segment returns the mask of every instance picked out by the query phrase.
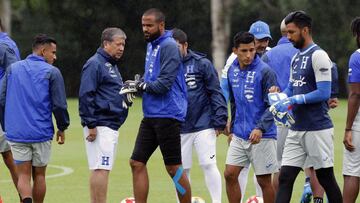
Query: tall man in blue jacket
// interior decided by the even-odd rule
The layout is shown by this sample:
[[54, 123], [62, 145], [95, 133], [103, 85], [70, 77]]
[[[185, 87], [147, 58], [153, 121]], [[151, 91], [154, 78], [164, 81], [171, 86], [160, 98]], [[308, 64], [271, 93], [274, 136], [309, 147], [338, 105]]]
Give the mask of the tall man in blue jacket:
[[134, 149], [130, 160], [133, 176], [133, 182], [135, 201], [139, 203], [145, 203], [147, 200], [149, 185], [146, 163], [154, 151], [159, 145], [165, 163], [166, 169], [173, 180], [181, 203], [191, 203], [191, 193], [189, 181], [183, 172], [181, 156], [181, 149], [180, 134], [181, 124], [185, 119], [187, 107], [186, 88], [185, 80], [181, 62], [181, 56], [176, 43], [172, 36], [171, 31], [165, 31], [165, 16], [159, 9], [149, 9], [142, 15], [142, 27], [146, 42], [148, 42], [145, 63], [144, 81], [140, 82], [136, 84], [138, 91], [143, 92], [143, 109], [144, 117], [141, 122]]
[[[6, 71], [7, 67], [11, 64], [19, 60], [20, 60], [20, 56], [19, 51], [15, 42], [9, 37], [7, 33], [5, 33], [0, 18], [0, 87]], [[0, 153], [2, 154], [3, 160], [8, 169], [11, 174], [12, 179], [15, 186], [17, 189], [17, 184], [18, 178], [15, 170], [15, 166], [11, 151], [10, 146], [6, 140], [5, 139], [4, 133], [0, 125]]]
[[[69, 124], [69, 116], [67, 111], [67, 107], [64, 83], [61, 73], [57, 68], [51, 65], [56, 59], [56, 40], [45, 35], [36, 35], [32, 48], [34, 52], [24, 60], [14, 63], [8, 67], [5, 78], [1, 91], [0, 105], [5, 106], [5, 115], [4, 126], [6, 133], [6, 138], [9, 142], [12, 151], [16, 166], [17, 173], [19, 178], [17, 186], [24, 203], [38, 202], [43, 203], [46, 191], [45, 175], [46, 167], [49, 161], [51, 149], [51, 143], [54, 133], [54, 128], [52, 120], [52, 113], [54, 114], [58, 130], [56, 134], [56, 139], [59, 144], [64, 144], [65, 138], [65, 131]], [[31, 176], [33, 179], [33, 187], [31, 187]]]
[[192, 51], [188, 48], [187, 37], [186, 33], [179, 29], [173, 29], [173, 36], [177, 43], [183, 59], [183, 66], [185, 73], [188, 97], [188, 109], [186, 117], [181, 130], [181, 142], [182, 160], [184, 171], [190, 181], [190, 170], [192, 163], [192, 149], [194, 145], [197, 152], [199, 163], [204, 173], [206, 185], [210, 193], [213, 203], [221, 203], [221, 193], [222, 189], [221, 182], [221, 176], [216, 163], [216, 138], [219, 133], [225, 129], [227, 121], [227, 107], [225, 99], [221, 91], [217, 72], [210, 61], [206, 58], [204, 54]]
[[328, 100], [331, 94], [331, 71], [332, 63], [326, 52], [313, 42], [311, 33], [312, 27], [312, 18], [303, 11], [296, 11], [291, 13], [285, 18], [285, 22], [288, 33], [287, 37], [293, 43], [294, 47], [300, 49], [291, 62], [291, 66], [290, 79], [287, 87], [283, 92], [289, 97], [280, 101], [273, 106], [275, 110], [274, 114], [285, 113], [291, 105], [295, 122], [290, 129], [285, 143], [279, 180], [279, 187], [276, 198], [276, 203], [281, 203], [290, 202], [294, 182], [298, 174], [304, 165], [307, 157], [309, 163], [314, 167], [318, 180], [325, 190], [330, 202], [342, 202], [342, 197], [333, 172], [333, 125], [328, 112]]
[[232, 116], [231, 121], [231, 132], [233, 136], [227, 153], [226, 166], [224, 174], [226, 182], [226, 188], [228, 199], [230, 203], [240, 202], [241, 198], [241, 194], [238, 179], [239, 174], [244, 167], [249, 167], [250, 162], [253, 165], [257, 180], [262, 190], [265, 203], [270, 203], [274, 202], [275, 193], [271, 181], [271, 174], [278, 171], [276, 155], [276, 130], [271, 113], [268, 110], [269, 105], [267, 97], [268, 91], [271, 86], [277, 85], [275, 73], [260, 58], [255, 52], [254, 36], [248, 32], [240, 32], [235, 35], [233, 52], [237, 55], [237, 59], [234, 60], [228, 71], [228, 82]]
[[120, 95], [119, 92], [123, 84], [122, 79], [117, 66], [117, 62], [122, 56], [124, 51], [126, 36], [124, 32], [118, 28], [106, 28], [102, 33], [101, 40], [101, 44], [94, 55], [87, 61], [82, 70], [79, 94], [79, 112], [81, 119], [81, 123], [84, 128], [84, 137], [89, 167], [91, 171], [90, 178], [90, 193], [91, 202], [98, 203], [106, 203], [108, 179], [109, 174], [113, 166], [118, 138], [118, 130], [125, 120], [128, 114], [128, 107], [131, 103], [126, 96]]

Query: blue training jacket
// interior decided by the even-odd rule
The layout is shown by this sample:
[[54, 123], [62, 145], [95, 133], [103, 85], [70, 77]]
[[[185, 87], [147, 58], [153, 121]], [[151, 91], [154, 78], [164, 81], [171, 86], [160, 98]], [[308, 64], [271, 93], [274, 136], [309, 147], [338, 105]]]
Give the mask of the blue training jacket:
[[212, 63], [208, 60], [204, 54], [188, 50], [188, 53], [183, 60], [183, 64], [184, 68], [187, 87], [188, 99], [188, 109], [185, 121], [182, 126], [181, 133], [189, 133], [211, 128], [222, 130], [225, 128], [227, 121], [227, 107], [225, 99], [222, 93], [216, 69], [214, 68]]
[[119, 92], [123, 84], [122, 79], [115, 61], [110, 55], [105, 52], [103, 48], [99, 48], [95, 54], [89, 59], [83, 67], [81, 75], [81, 80], [79, 94], [79, 112], [81, 119], [81, 124], [91, 129], [97, 126], [105, 126], [117, 131], [128, 116], [128, 110], [122, 107], [122, 103], [124, 98]]
[[14, 63], [8, 67], [1, 93], [0, 104], [5, 107], [5, 120], [4, 125], [6, 133], [6, 139], [13, 142], [28, 143], [34, 143], [47, 141], [52, 139], [54, 134], [54, 129], [52, 119], [53, 112], [59, 130], [64, 131], [69, 125], [69, 114], [68, 116], [64, 82], [59, 69], [47, 63], [43, 57], [31, 54], [24, 60]]
[[288, 37], [281, 37], [280, 39], [275, 47], [268, 51], [262, 56], [262, 60], [266, 63], [273, 69], [276, 74], [278, 83], [281, 91], [283, 91], [287, 86], [289, 82], [290, 72], [291, 61], [294, 56], [299, 50], [295, 48], [291, 42], [286, 38]]
[[147, 50], [145, 62], [145, 67], [144, 80], [146, 83], [146, 89], [143, 95], [143, 109], [144, 117], [155, 118], [172, 118], [180, 121], [184, 121], [186, 116], [187, 104], [186, 87], [180, 52], [175, 41], [172, 37], [171, 31], [165, 31], [165, 33], [158, 38], [147, 44]]
[[274, 123], [272, 114], [268, 111], [269, 106], [268, 97], [268, 91], [271, 86], [277, 85], [275, 73], [266, 63], [262, 61], [258, 55], [256, 55], [253, 61], [245, 70], [241, 70], [237, 59], [234, 60], [228, 71], [229, 94], [230, 98], [232, 119], [231, 117], [231, 131], [236, 136], [246, 140], [248, 140], [253, 129], [257, 128], [263, 131], [263, 135], [262, 138], [271, 138], [276, 139], [276, 127]]

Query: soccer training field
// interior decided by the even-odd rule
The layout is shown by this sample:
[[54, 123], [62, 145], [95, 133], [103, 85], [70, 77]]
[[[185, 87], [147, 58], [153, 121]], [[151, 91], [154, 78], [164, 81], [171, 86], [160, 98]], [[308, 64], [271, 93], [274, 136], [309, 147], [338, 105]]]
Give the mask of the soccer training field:
[[[88, 178], [89, 174], [86, 157], [83, 137], [82, 128], [78, 114], [78, 103], [77, 99], [69, 99], [68, 103], [71, 122], [69, 129], [66, 132], [66, 138], [65, 145], [61, 146], [54, 142], [52, 152], [50, 164], [47, 170], [47, 190], [45, 202], [52, 203], [82, 203], [89, 202]], [[131, 154], [142, 114], [141, 100], [137, 98], [134, 104], [129, 111], [129, 115], [124, 125], [121, 127], [120, 132], [117, 156], [115, 165], [110, 175], [108, 191], [108, 203], [119, 203], [122, 198], [132, 196], [132, 176], [128, 161]], [[158, 149], [148, 162], [148, 167], [150, 182], [150, 186], [148, 203], [176, 203], [175, 192], [171, 179], [167, 174], [163, 164], [162, 157]], [[338, 108], [330, 111], [335, 127], [335, 174], [341, 190], [343, 186], [343, 179], [341, 174], [342, 168], [342, 160], [343, 146], [342, 142], [347, 110], [347, 104], [346, 100], [341, 100]], [[1, 158], [0, 163], [0, 194], [4, 203], [12, 203], [19, 202], [17, 194], [13, 185], [6, 167]], [[205, 185], [202, 173], [197, 161], [197, 157], [195, 155], [191, 177], [192, 196], [200, 196], [210, 203], [210, 196]], [[227, 138], [223, 135], [218, 138], [217, 147], [217, 156], [218, 166], [221, 174], [223, 174], [227, 149]], [[293, 193], [292, 202], [300, 202], [300, 197], [302, 192], [304, 180], [304, 173], [300, 173], [295, 184]], [[255, 193], [251, 172], [246, 193], [246, 198]], [[223, 178], [223, 188], [222, 199], [224, 203], [227, 201]]]

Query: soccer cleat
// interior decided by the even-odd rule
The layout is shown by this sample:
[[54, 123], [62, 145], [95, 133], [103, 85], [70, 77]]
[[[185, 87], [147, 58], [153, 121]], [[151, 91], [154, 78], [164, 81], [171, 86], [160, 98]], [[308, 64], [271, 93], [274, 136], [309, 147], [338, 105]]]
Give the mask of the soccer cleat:
[[304, 185], [304, 189], [301, 199], [300, 203], [310, 203], [312, 199], [312, 192], [311, 187], [309, 182], [306, 182]]

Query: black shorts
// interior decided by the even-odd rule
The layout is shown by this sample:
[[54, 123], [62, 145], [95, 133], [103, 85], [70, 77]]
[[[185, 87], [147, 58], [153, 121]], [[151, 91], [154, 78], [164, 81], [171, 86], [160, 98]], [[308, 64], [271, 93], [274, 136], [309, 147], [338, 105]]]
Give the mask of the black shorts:
[[174, 165], [181, 164], [181, 140], [180, 136], [181, 122], [175, 119], [169, 118], [143, 118], [140, 125], [134, 149], [131, 158], [133, 160], [145, 163], [146, 164], [148, 160], [157, 147], [160, 146], [161, 153], [162, 153], [165, 165]]

